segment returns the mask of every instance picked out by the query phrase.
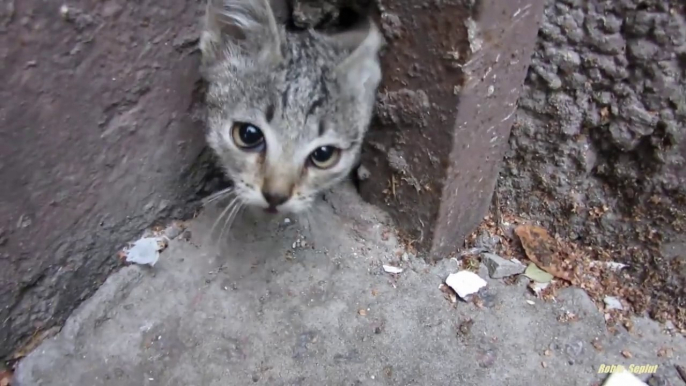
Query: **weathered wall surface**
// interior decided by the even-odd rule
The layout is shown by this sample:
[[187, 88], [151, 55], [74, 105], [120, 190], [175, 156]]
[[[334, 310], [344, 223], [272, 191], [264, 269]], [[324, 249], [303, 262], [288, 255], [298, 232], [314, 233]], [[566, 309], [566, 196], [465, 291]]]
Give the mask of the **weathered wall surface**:
[[[637, 281], [656, 286], [655, 300], [669, 302], [675, 295], [684, 310], [684, 274], [680, 279], [670, 261], [664, 261], [653, 251], [679, 242], [677, 235], [683, 237], [686, 211], [686, 75], [686, 25], [683, 1], [626, 0], [615, 1], [548, 0], [535, 54], [528, 75], [510, 142], [511, 148], [499, 181], [501, 201], [510, 212], [539, 220], [562, 237], [606, 248], [613, 258], [632, 263], [638, 269], [634, 276]], [[679, 255], [684, 256], [683, 243]]]
[[462, 246], [465, 237], [482, 219], [488, 209], [503, 154], [506, 148], [517, 99], [530, 59], [544, 1], [530, 0], [501, 2], [496, 0], [428, 2], [418, 6], [413, 0], [383, 2], [379, 20], [389, 45], [382, 61], [385, 79], [380, 89], [376, 112], [377, 118], [370, 129], [363, 155], [363, 166], [372, 173], [360, 186], [364, 198], [388, 211], [406, 238], [421, 254], [434, 258], [445, 258]]
[[156, 219], [184, 215], [182, 203], [192, 200], [203, 176], [193, 170], [203, 146], [202, 127], [193, 122], [189, 115], [197, 79], [196, 57], [192, 54], [200, 2], [181, 0], [170, 1], [74, 0], [63, 2], [44, 2], [36, 0], [2, 0], [0, 8], [0, 358], [9, 355], [12, 350], [35, 333], [60, 323], [80, 301], [90, 295], [118, 263], [115, 252]]

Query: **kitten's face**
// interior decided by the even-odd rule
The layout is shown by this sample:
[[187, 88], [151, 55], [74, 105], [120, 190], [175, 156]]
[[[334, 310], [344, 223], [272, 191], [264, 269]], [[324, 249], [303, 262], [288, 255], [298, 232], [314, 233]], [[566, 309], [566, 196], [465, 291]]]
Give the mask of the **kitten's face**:
[[[363, 57], [347, 61], [351, 54], [329, 38], [310, 32], [286, 35], [278, 26], [276, 31], [242, 31], [244, 35], [262, 33], [259, 40], [250, 42], [258, 49], [253, 52], [236, 46], [227, 51], [208, 51], [207, 44], [203, 49], [208, 90], [206, 97], [208, 109], [208, 142], [218, 156], [227, 174], [235, 183], [235, 192], [243, 204], [260, 207], [270, 212], [299, 212], [307, 209], [317, 195], [346, 178], [358, 159], [362, 141], [371, 117], [374, 98], [381, 75], [376, 57], [378, 47], [364, 53]], [[259, 9], [243, 9], [233, 20], [254, 16], [252, 28], [259, 28]], [[250, 0], [225, 0], [225, 5], [238, 4], [245, 8]]]

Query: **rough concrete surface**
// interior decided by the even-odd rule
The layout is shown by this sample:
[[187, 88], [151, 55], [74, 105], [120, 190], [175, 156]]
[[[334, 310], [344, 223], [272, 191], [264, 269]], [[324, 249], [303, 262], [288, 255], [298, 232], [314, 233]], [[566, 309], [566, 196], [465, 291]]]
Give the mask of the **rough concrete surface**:
[[437, 259], [447, 257], [463, 245], [463, 240], [478, 224], [488, 209], [501, 161], [506, 148], [517, 99], [529, 63], [544, 2], [540, 0], [495, 1], [487, 0], [475, 2], [455, 1], [417, 2], [413, 0], [380, 2], [378, 20], [388, 44], [388, 49], [382, 57], [384, 76], [376, 108], [376, 119], [369, 131], [362, 156], [362, 163], [371, 173], [371, 177], [361, 183], [361, 194], [367, 200], [385, 208], [402, 231], [406, 240], [414, 245], [421, 254]]
[[[177, 385], [481, 385], [591, 385], [607, 376], [597, 373], [599, 365], [659, 364], [655, 381], [680, 383], [673, 365], [684, 361], [685, 338], [664, 333], [655, 322], [638, 318], [632, 333], [621, 331], [613, 337], [605, 329], [603, 316], [581, 290], [565, 289], [553, 303], [544, 303], [530, 295], [523, 282], [511, 286], [488, 278], [484, 267], [479, 272], [490, 284], [481, 295], [483, 308], [471, 303], [451, 303], [438, 288], [448, 274], [457, 270], [454, 261], [445, 260], [433, 266], [403, 253], [384, 217], [375, 209], [361, 202], [351, 188], [331, 195], [306, 218], [265, 222], [251, 213], [240, 216], [225, 244], [216, 245], [208, 235], [218, 211], [208, 210], [190, 224], [191, 239], [186, 235], [173, 240], [153, 269], [132, 265], [117, 272], [70, 317], [59, 335], [44, 342], [18, 365], [14, 386]], [[395, 277], [384, 272], [381, 264], [392, 264], [406, 269]]]
[[[686, 211], [686, 86], [686, 3], [678, 0], [663, 1], [643, 0], [604, 1], [548, 0], [535, 52], [519, 102], [520, 106], [510, 140], [511, 147], [501, 174], [499, 189], [503, 210], [539, 221], [551, 231], [565, 239], [606, 249], [613, 259], [632, 264], [636, 269], [634, 276], [636, 281], [652, 299], [652, 304], [670, 304], [669, 313], [682, 312], [681, 318], [686, 320], [686, 258], [684, 246]], [[665, 309], [652, 309], [654, 315], [661, 315]], [[681, 252], [659, 254], [669, 249]]]
[[193, 53], [201, 2], [180, 0], [170, 2], [73, 0], [54, 2], [31, 0], [0, 0], [0, 188], [0, 357], [5, 358], [32, 336], [61, 323], [80, 302], [90, 296], [117, 264], [114, 253], [156, 220], [186, 214], [204, 177], [196, 163], [203, 147], [203, 129], [190, 116], [197, 79], [197, 59]]

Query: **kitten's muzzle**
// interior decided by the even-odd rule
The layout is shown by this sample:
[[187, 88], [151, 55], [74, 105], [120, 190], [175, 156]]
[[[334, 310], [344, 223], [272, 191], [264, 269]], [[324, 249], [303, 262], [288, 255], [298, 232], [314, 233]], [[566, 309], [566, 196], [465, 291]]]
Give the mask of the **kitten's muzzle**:
[[270, 213], [276, 213], [278, 206], [283, 204], [288, 201], [290, 197], [287, 195], [279, 193], [266, 191], [261, 191], [264, 197], [269, 206], [266, 211]]

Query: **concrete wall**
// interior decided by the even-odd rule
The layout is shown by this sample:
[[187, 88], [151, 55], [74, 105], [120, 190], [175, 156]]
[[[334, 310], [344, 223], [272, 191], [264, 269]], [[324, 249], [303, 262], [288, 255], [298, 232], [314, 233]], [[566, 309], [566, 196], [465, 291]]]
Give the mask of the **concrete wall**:
[[138, 2], [87, 0], [60, 2], [25, 0], [0, 2], [0, 206], [0, 357], [5, 357], [34, 334], [61, 322], [80, 301], [89, 296], [117, 265], [116, 252], [155, 220], [184, 215], [191, 207], [183, 204], [195, 198], [204, 178], [199, 158], [203, 147], [202, 128], [190, 116], [197, 80], [196, 57], [192, 52], [199, 9], [196, 1]]
[[501, 200], [507, 211], [537, 220], [562, 237], [583, 244], [605, 248], [610, 258], [630, 263], [636, 268], [631, 277], [639, 287], [656, 289], [651, 302], [673, 303], [677, 298], [682, 311], [685, 305], [686, 271], [685, 245], [686, 223], [686, 45], [686, 3], [679, 0], [589, 0], [547, 0], [544, 18], [532, 64], [519, 102], [520, 106], [510, 141], [510, 149], [499, 181]]

